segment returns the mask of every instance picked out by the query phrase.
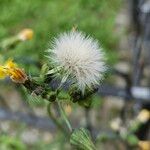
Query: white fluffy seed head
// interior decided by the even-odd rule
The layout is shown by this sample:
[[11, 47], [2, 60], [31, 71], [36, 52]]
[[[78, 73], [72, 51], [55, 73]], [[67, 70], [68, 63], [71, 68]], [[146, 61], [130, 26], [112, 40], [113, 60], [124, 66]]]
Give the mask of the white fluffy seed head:
[[53, 63], [53, 67], [60, 68], [59, 73], [57, 72], [56, 76], [59, 75], [65, 76], [66, 75], [71, 78], [72, 83], [74, 83], [84, 94], [86, 87], [92, 88], [96, 85], [98, 85], [103, 76], [103, 72], [105, 71], [105, 64], [104, 62], [105, 58], [104, 53], [96, 40], [88, 36], [87, 36], [81, 32], [77, 31], [70, 31], [72, 32], [64, 33], [59, 35], [57, 39], [56, 37], [53, 42], [52, 47], [49, 51], [50, 51], [50, 57], [49, 55], [52, 65]]

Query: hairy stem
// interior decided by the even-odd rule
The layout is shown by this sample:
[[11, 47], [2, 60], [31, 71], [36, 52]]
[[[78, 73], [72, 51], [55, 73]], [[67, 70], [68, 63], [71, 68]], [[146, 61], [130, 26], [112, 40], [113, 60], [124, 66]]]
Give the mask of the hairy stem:
[[66, 124], [68, 128], [70, 133], [72, 132], [72, 127], [68, 119], [64, 109], [59, 101], [57, 99], [57, 103], [60, 111], [61, 116]]
[[49, 103], [47, 107], [47, 111], [49, 116], [58, 128], [59, 129], [66, 135], [68, 135], [68, 133], [64, 127], [62, 126], [58, 120], [53, 114], [51, 110], [51, 103]]

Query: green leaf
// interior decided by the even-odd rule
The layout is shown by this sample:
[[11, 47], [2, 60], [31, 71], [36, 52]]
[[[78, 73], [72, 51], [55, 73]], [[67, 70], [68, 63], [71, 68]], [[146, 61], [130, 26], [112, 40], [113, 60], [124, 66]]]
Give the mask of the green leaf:
[[132, 146], [136, 146], [137, 145], [139, 140], [138, 139], [135, 135], [131, 134], [127, 136], [127, 142]]
[[1, 135], [0, 138], [0, 149], [2, 150], [6, 149], [4, 150], [26, 150], [26, 147], [24, 143], [21, 143], [23, 142], [19, 139], [15, 137], [11, 137], [6, 135]]

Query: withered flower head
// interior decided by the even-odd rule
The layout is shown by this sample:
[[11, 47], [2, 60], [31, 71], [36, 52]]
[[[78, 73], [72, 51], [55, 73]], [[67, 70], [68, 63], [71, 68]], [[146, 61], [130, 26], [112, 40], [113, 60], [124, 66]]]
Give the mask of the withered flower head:
[[25, 28], [27, 29], [23, 29], [18, 35], [18, 36], [21, 41], [30, 40], [33, 38], [33, 30], [31, 29]]
[[4, 79], [5, 77], [9, 76], [12, 81], [16, 83], [24, 83], [27, 79], [27, 75], [25, 73], [23, 69], [18, 68], [16, 63], [14, 63], [12, 59], [9, 59], [5, 64], [0, 66], [0, 79]]

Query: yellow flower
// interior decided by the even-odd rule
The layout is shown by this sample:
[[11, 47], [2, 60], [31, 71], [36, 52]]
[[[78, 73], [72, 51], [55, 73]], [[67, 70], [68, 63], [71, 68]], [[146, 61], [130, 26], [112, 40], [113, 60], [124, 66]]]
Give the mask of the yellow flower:
[[141, 150], [150, 150], [150, 141], [139, 141], [139, 143], [138, 144]]
[[144, 109], [142, 110], [141, 110], [137, 117], [138, 120], [142, 123], [143, 123], [147, 122], [150, 118], [150, 111], [149, 111], [145, 109]]
[[24, 29], [18, 34], [18, 36], [21, 41], [30, 40], [32, 39], [33, 35], [33, 30], [28, 28]]
[[66, 106], [65, 104], [65, 108], [64, 106], [66, 114], [69, 116], [71, 114], [72, 110], [71, 106], [68, 104]]
[[14, 63], [12, 59], [10, 59], [4, 64], [6, 65], [0, 66], [0, 78], [3, 79], [8, 76], [12, 79], [11, 80], [17, 83], [23, 83], [27, 80], [27, 76], [23, 70], [19, 68], [18, 68], [16, 63]]
[[110, 127], [115, 131], [119, 131], [121, 127], [121, 119], [120, 118], [116, 118], [112, 120], [110, 124]]

